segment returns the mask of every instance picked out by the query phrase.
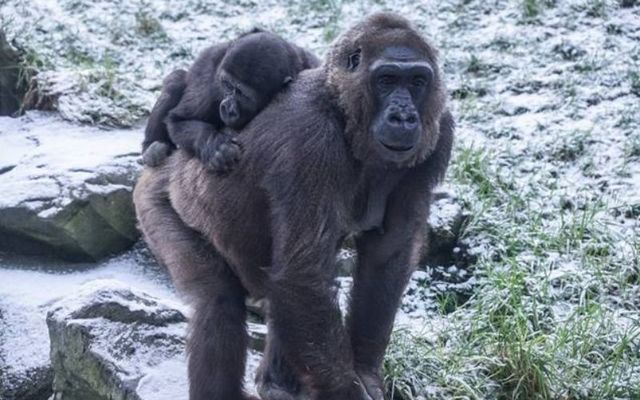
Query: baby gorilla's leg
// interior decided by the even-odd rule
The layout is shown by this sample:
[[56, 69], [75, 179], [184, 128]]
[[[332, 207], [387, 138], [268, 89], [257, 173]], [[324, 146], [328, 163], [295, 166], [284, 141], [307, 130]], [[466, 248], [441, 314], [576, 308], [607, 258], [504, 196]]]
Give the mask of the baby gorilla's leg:
[[162, 164], [165, 160], [172, 152], [172, 147], [166, 143], [155, 141], [146, 149], [142, 155], [142, 160], [145, 165], [152, 167], [157, 167]]

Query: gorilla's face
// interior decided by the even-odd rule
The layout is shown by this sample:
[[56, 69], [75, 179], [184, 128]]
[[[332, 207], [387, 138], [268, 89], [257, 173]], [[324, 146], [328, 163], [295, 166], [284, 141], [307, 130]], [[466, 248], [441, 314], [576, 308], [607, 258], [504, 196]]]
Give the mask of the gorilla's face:
[[220, 81], [224, 96], [219, 107], [219, 112], [221, 119], [226, 126], [235, 129], [241, 129], [255, 116], [264, 105], [264, 96], [256, 91], [252, 88], [228, 74], [221, 74]]
[[396, 163], [402, 163], [412, 157], [418, 150], [420, 138], [424, 133], [421, 113], [429, 96], [429, 91], [434, 75], [432, 67], [412, 49], [404, 47], [389, 47], [383, 51], [379, 59], [371, 64], [369, 68], [369, 83], [375, 106], [374, 117], [371, 124], [370, 129], [376, 151], [384, 160]]

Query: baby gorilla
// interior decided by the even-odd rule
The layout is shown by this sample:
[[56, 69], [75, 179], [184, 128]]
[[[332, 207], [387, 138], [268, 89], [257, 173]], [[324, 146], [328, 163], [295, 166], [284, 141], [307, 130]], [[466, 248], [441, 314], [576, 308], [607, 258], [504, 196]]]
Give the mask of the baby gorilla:
[[209, 170], [221, 173], [228, 172], [239, 159], [241, 148], [227, 128], [239, 131], [268, 104], [276, 94], [280, 91], [303, 70], [317, 67], [320, 63], [316, 56], [270, 32], [256, 29], [234, 40], [210, 47], [202, 52], [188, 71], [176, 70], [165, 78], [161, 95], [154, 106], [147, 124], [143, 146], [143, 162], [150, 166], [159, 166], [176, 146], [201, 159]]

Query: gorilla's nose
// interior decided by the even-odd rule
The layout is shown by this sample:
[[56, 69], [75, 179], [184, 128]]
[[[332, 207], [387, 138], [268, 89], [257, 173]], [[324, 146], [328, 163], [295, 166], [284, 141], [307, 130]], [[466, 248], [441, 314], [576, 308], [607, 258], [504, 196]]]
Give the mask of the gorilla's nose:
[[417, 112], [413, 109], [406, 109], [396, 108], [389, 111], [386, 119], [388, 124], [394, 127], [402, 128], [412, 130], [416, 128], [418, 124], [418, 116]]
[[222, 114], [225, 118], [226, 119], [228, 124], [230, 124], [238, 120], [239, 116], [239, 113], [237, 107], [231, 102], [224, 102], [220, 105], [222, 113]]

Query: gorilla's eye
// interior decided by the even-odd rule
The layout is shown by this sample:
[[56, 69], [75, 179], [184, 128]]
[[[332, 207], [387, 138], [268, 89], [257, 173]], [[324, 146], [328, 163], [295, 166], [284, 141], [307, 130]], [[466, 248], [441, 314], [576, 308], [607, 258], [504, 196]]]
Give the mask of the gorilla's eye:
[[421, 76], [415, 76], [412, 81], [412, 85], [416, 87], [421, 87], [425, 86], [428, 82], [427, 79]]
[[351, 71], [355, 70], [358, 66], [360, 64], [361, 54], [361, 49], [357, 49], [355, 52], [351, 53], [348, 57], [347, 69]]
[[224, 90], [228, 92], [232, 92], [233, 90], [234, 89], [232, 84], [227, 80], [222, 80], [221, 82]]

